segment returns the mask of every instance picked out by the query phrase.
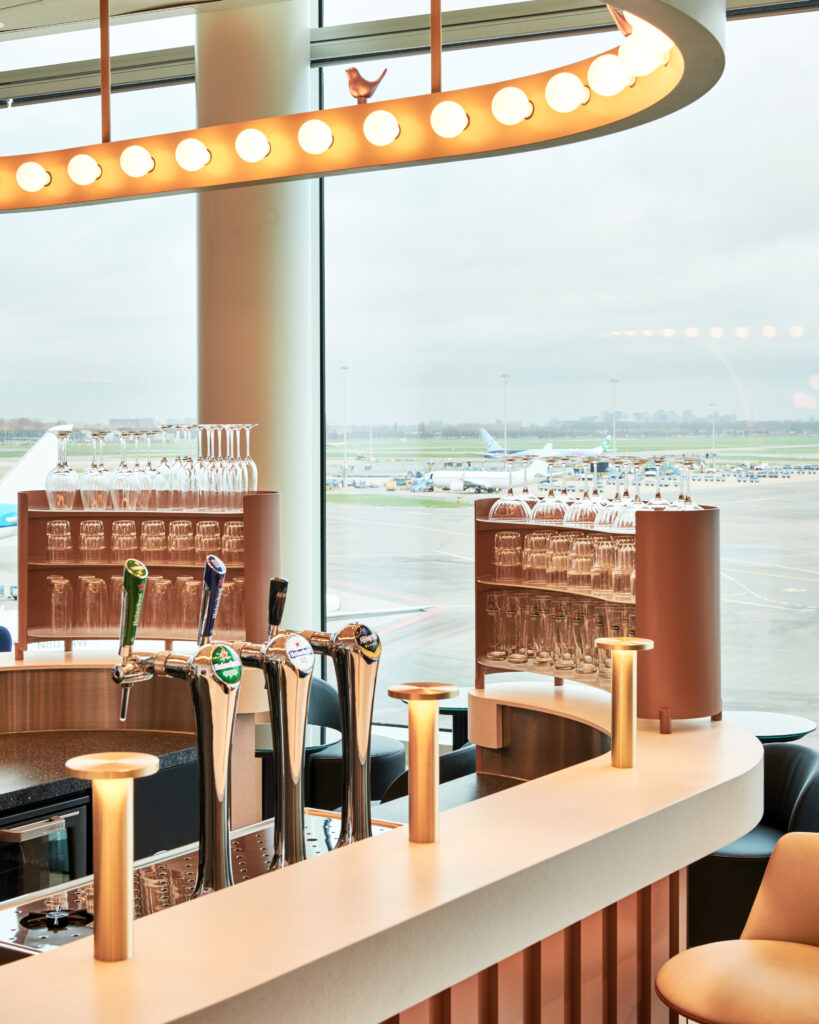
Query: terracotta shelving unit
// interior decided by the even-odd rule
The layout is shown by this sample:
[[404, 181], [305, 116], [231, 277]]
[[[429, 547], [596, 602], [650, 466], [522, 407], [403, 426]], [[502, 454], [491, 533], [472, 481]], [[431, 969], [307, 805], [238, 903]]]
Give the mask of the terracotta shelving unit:
[[[51, 630], [46, 578], [53, 574], [63, 575], [73, 583], [75, 617], [79, 604], [78, 577], [86, 573], [102, 576], [109, 584], [112, 576], [122, 571], [122, 562], [107, 561], [48, 561], [46, 536], [47, 524], [54, 520], [67, 520], [71, 525], [73, 549], [76, 553], [81, 521], [93, 519], [104, 521], [105, 548], [110, 554], [112, 525], [119, 520], [134, 520], [138, 526], [146, 520], [179, 521], [217, 520], [223, 527], [225, 522], [241, 520], [244, 524], [244, 562], [240, 565], [227, 563], [227, 579], [242, 577], [244, 581], [244, 628], [224, 639], [262, 639], [268, 634], [267, 613], [269, 583], [270, 577], [280, 575], [279, 493], [259, 492], [244, 495], [242, 509], [226, 512], [207, 509], [176, 511], [150, 509], [130, 510], [49, 510], [45, 491], [29, 491], [18, 494], [18, 570], [19, 580], [18, 641], [15, 646], [15, 659], [22, 660], [29, 643], [50, 640], [61, 641], [67, 651], [76, 639], [118, 639], [118, 624], [109, 615], [110, 627], [93, 632], [74, 626], [67, 635]], [[201, 562], [182, 564], [166, 561], [147, 562], [149, 573], [174, 580], [179, 576], [201, 577], [203, 566]], [[172, 640], [196, 640], [193, 630], [188, 636], [178, 629], [155, 627], [140, 630], [140, 637], [162, 640], [169, 646]]]
[[582, 597], [635, 608], [635, 634], [654, 639], [655, 649], [640, 655], [637, 717], [660, 720], [663, 731], [670, 729], [671, 720], [721, 715], [719, 572], [719, 510], [713, 506], [681, 513], [638, 511], [635, 536], [636, 562], [634, 600], [601, 598], [589, 593], [520, 580], [499, 582], [493, 578], [494, 534], [499, 531], [546, 532], [563, 529], [536, 523], [512, 523], [488, 520], [494, 497], [475, 501], [475, 585], [476, 689], [483, 689], [487, 674], [516, 671], [549, 675], [559, 680], [568, 679], [600, 686], [605, 683], [593, 676], [569, 673], [547, 667], [486, 659], [487, 639], [486, 592], [508, 587], [520, 592]]

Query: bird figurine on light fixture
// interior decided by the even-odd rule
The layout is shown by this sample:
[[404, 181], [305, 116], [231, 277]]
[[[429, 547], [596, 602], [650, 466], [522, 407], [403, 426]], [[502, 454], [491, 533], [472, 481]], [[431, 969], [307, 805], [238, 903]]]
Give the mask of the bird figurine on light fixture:
[[382, 72], [380, 76], [374, 81], [368, 81], [362, 77], [356, 67], [345, 68], [348, 79], [349, 90], [352, 96], [356, 99], [358, 104], [364, 104], [374, 93], [387, 71], [386, 67]]

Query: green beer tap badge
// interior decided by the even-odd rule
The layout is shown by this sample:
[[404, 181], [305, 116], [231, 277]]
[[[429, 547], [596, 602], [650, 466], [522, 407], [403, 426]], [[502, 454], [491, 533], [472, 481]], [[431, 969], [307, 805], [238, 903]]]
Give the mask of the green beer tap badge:
[[242, 675], [242, 667], [240, 659], [234, 650], [224, 645], [217, 645], [214, 649], [212, 655], [212, 663], [217, 679], [226, 684], [234, 684], [240, 682]]

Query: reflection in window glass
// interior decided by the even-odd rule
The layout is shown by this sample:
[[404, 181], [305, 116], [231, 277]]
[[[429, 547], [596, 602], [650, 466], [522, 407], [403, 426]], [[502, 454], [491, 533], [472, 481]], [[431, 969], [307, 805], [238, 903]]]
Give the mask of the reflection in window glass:
[[[376, 21], [385, 19], [429, 14], [430, 6], [428, 0], [393, 0], [387, 9], [382, 3], [375, 3], [371, 0], [323, 0], [322, 25], [330, 26]], [[500, 5], [505, 0], [442, 0], [441, 7], [443, 12]]]
[[[0, 46], [3, 69], [7, 71], [31, 67], [40, 67], [69, 62], [99, 58], [99, 33], [97, 29], [78, 29], [57, 34], [36, 36], [29, 38], [4, 38]], [[187, 15], [123, 24], [112, 24], [110, 34], [111, 56], [193, 45], [195, 33], [195, 18]]]
[[[505, 417], [510, 447], [597, 445], [612, 431], [612, 380], [616, 380], [618, 451], [717, 452], [717, 471], [694, 480], [694, 499], [721, 507], [723, 690], [727, 707], [780, 709], [819, 718], [819, 699], [810, 677], [819, 655], [815, 625], [819, 594], [819, 477], [804, 467], [819, 463], [819, 298], [814, 279], [819, 257], [819, 201], [814, 180], [819, 153], [809, 97], [815, 92], [819, 18], [805, 14], [728, 25], [728, 68], [710, 95], [666, 119], [607, 138], [520, 155], [334, 178], [326, 182], [327, 522], [330, 625], [358, 615], [385, 635], [377, 719], [401, 718], [385, 687], [395, 681], [473, 682], [473, 494], [462, 494], [464, 474], [486, 469], [480, 426], [502, 441]], [[506, 78], [576, 58], [580, 39], [462, 51], [444, 56], [445, 86]], [[391, 60], [382, 98], [428, 89], [428, 59]], [[341, 68], [325, 74], [327, 107], [348, 102]], [[406, 489], [407, 473], [415, 483], [434, 470], [433, 492]], [[603, 49], [606, 40], [586, 38], [583, 53]]]

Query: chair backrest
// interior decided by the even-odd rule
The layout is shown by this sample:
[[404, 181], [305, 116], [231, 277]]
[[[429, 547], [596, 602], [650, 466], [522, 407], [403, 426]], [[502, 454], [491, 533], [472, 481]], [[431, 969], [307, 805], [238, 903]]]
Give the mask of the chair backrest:
[[805, 787], [819, 772], [819, 751], [794, 743], [771, 743], [764, 746], [764, 804], [763, 823], [784, 831], [793, 830], [792, 819]]
[[6, 653], [12, 651], [12, 636], [10, 632], [6, 627], [0, 626], [0, 653]]
[[741, 937], [743, 939], [765, 939], [801, 943], [819, 947], [819, 833], [790, 832], [780, 838], [773, 851]]
[[[443, 754], [439, 759], [439, 782], [443, 783], [472, 774], [476, 771], [476, 749], [474, 744], [467, 744], [457, 749]], [[381, 798], [382, 803], [408, 796], [408, 784], [409, 774], [406, 770], [392, 782]]]
[[[788, 832], [819, 832], [819, 765], [817, 770], [804, 787], [796, 802], [788, 827]], [[816, 758], [819, 762], [819, 753]]]
[[341, 725], [338, 693], [335, 687], [322, 678], [314, 675], [312, 680], [309, 699], [307, 723], [311, 725], [322, 726], [341, 731]]

